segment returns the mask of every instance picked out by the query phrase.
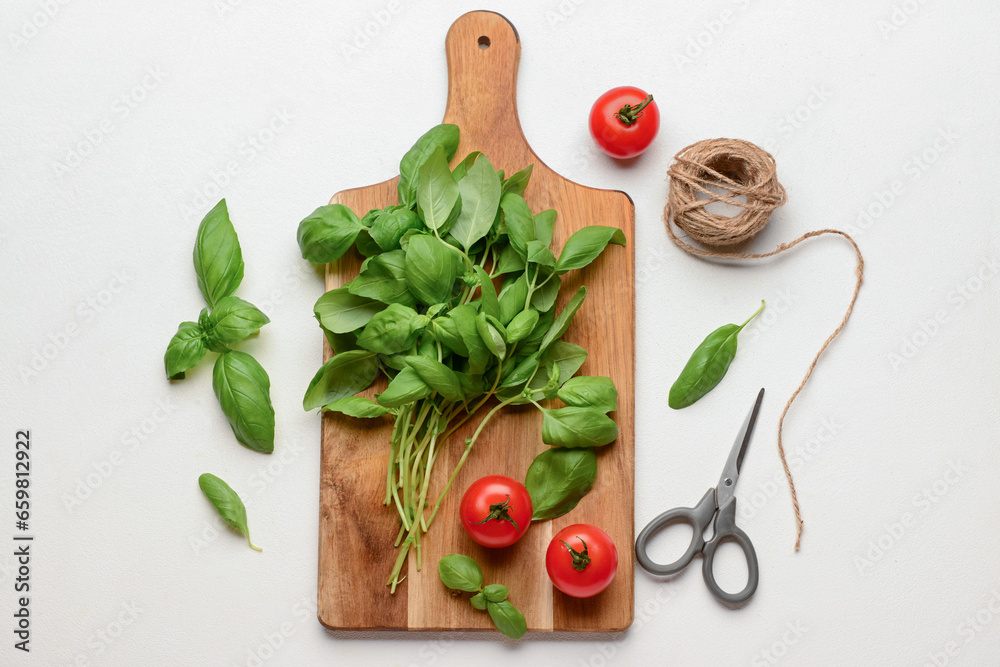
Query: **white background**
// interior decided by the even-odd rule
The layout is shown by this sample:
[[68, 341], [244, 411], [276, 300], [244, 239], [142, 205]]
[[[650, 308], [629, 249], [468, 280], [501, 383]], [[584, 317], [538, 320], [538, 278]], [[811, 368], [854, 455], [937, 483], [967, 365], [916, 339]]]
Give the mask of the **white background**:
[[[0, 272], [4, 287], [0, 325], [0, 495], [0, 541], [12, 534], [14, 430], [30, 427], [33, 443], [32, 652], [13, 651], [13, 548], [0, 547], [0, 663], [41, 665], [532, 664], [994, 664], [1000, 651], [1000, 591], [995, 532], [1000, 519], [996, 315], [1000, 288], [997, 208], [1000, 8], [993, 2], [892, 0], [816, 3], [738, 1], [614, 3], [582, 0], [499, 3], [520, 34], [519, 110], [525, 134], [538, 155], [561, 174], [585, 184], [626, 190], [636, 202], [637, 324], [636, 529], [665, 508], [694, 503], [714, 481], [757, 388], [769, 390], [738, 491], [741, 525], [755, 542], [762, 568], [759, 592], [745, 609], [729, 611], [709, 596], [696, 566], [668, 584], [636, 572], [636, 624], [624, 635], [596, 636], [401, 635], [329, 634], [315, 619], [319, 419], [301, 410], [301, 394], [320, 361], [320, 336], [310, 309], [322, 290], [320, 275], [300, 258], [294, 236], [298, 221], [337, 190], [391, 178], [405, 149], [443, 115], [446, 93], [444, 36], [453, 19], [480, 3], [352, 2], [67, 2], [16, 0], [0, 9]], [[787, 421], [806, 524], [801, 552], [793, 552], [794, 520], [776, 449], [777, 416], [819, 346], [839, 320], [852, 289], [854, 259], [846, 242], [826, 236], [768, 262], [734, 267], [696, 261], [669, 243], [661, 218], [667, 166], [676, 151], [694, 141], [719, 136], [746, 138], [773, 151], [790, 198], [752, 248], [764, 251], [814, 228], [853, 226], [866, 258], [866, 281], [851, 322], [821, 362]], [[277, 416], [276, 454], [268, 459], [237, 445], [212, 393], [209, 363], [172, 385], [163, 378], [162, 351], [180, 321], [194, 319], [202, 306], [190, 258], [197, 223], [220, 196], [226, 196], [247, 264], [239, 295], [263, 307], [274, 321], [245, 346], [269, 370]], [[585, 127], [589, 107], [600, 92], [625, 83], [653, 91], [663, 113], [660, 135], [651, 150], [630, 165], [615, 164], [596, 150]], [[666, 408], [666, 391], [698, 341], [717, 326], [746, 318], [763, 297], [769, 309], [741, 335], [740, 353], [724, 382], [703, 401], [679, 413]], [[207, 469], [227, 479], [245, 498], [259, 555], [219, 526], [195, 479]], [[733, 581], [740, 568], [734, 558], [722, 570]]]

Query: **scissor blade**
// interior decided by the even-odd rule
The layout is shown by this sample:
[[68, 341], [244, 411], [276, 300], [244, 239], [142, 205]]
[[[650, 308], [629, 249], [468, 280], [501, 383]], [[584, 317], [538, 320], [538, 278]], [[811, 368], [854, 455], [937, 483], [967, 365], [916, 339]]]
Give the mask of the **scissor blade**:
[[735, 488], [743, 462], [753, 431], [764, 393], [763, 387], [759, 392], [754, 405], [747, 417], [738, 435], [717, 487], [717, 501], [718, 507], [723, 507], [734, 496]]

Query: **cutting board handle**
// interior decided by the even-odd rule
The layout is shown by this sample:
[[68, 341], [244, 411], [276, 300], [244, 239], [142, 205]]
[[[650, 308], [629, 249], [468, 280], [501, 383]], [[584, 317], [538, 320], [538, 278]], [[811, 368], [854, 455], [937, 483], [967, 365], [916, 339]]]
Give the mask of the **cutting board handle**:
[[513, 25], [502, 15], [489, 11], [472, 11], [461, 16], [452, 25], [448, 32], [445, 45], [447, 58], [449, 86], [447, 104], [444, 121], [457, 124], [462, 130], [462, 147], [468, 151], [491, 145], [497, 136], [520, 140], [529, 151], [518, 120], [516, 98], [516, 83], [520, 49], [519, 37]]

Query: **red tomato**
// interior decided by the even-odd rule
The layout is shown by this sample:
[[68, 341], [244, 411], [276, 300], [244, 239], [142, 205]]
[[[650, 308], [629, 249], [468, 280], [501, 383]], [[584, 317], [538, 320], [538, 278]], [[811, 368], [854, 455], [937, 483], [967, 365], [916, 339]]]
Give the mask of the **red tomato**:
[[590, 133], [605, 153], [612, 157], [621, 159], [635, 157], [647, 149], [657, 134], [660, 120], [658, 108], [652, 97], [640, 89], [632, 86], [623, 86], [609, 90], [598, 98], [591, 110], [589, 120]]
[[481, 478], [469, 486], [462, 499], [459, 512], [462, 525], [473, 540], [483, 546], [493, 548], [510, 546], [521, 538], [530, 525], [533, 509], [529, 493], [521, 483], [510, 477], [499, 475], [492, 475]]
[[573, 524], [558, 532], [549, 544], [546, 554], [546, 566], [548, 574], [555, 587], [564, 593], [573, 597], [582, 598], [592, 597], [603, 591], [611, 582], [615, 576], [618, 564], [617, 550], [610, 537], [602, 530], [594, 526], [586, 524]]

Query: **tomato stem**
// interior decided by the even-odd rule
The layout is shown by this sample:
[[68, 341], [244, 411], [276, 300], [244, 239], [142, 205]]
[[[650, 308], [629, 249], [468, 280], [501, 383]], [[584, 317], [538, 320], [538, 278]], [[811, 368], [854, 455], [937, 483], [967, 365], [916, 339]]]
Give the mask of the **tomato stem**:
[[518, 524], [509, 513], [510, 505], [510, 497], [507, 493], [504, 502], [491, 504], [489, 507], [489, 513], [485, 518], [478, 522], [474, 522], [473, 525], [479, 525], [484, 524], [488, 521], [493, 520], [502, 520], [511, 523], [519, 533], [521, 532]]
[[560, 540], [572, 556], [572, 565], [575, 570], [582, 572], [590, 564], [591, 560], [588, 554], [588, 549], [585, 541], [577, 535], [577, 537], [583, 545], [583, 551], [579, 552], [575, 550], [564, 540]]
[[613, 116], [626, 126], [630, 126], [636, 123], [641, 116], [643, 111], [653, 100], [652, 94], [648, 94], [639, 104], [634, 105], [626, 104]]

